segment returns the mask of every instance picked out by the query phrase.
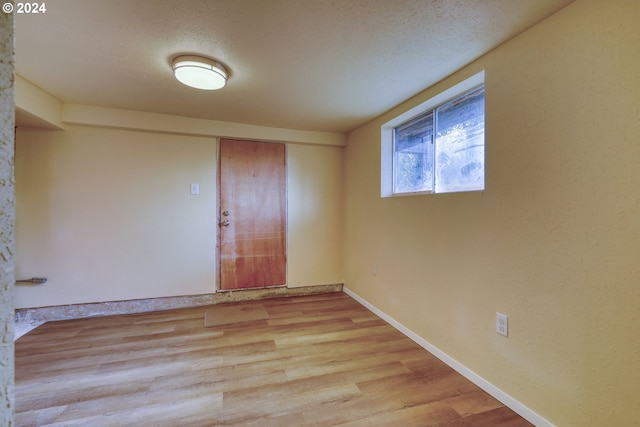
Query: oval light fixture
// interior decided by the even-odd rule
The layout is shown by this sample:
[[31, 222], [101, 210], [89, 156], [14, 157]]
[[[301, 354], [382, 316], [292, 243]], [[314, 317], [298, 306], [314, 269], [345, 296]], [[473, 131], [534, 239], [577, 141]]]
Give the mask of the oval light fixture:
[[177, 80], [186, 85], [194, 88], [206, 90], [214, 90], [219, 89], [225, 86], [227, 78], [227, 72], [223, 65], [216, 61], [208, 58], [192, 55], [182, 55], [173, 59], [172, 66], [174, 74]]

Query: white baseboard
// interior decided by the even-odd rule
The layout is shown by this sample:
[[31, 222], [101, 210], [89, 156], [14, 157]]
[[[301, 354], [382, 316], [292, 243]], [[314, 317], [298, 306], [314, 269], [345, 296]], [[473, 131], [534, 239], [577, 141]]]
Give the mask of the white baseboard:
[[486, 392], [531, 423], [538, 427], [554, 427], [553, 424], [529, 408], [483, 378], [442, 351], [388, 315], [377, 308], [345, 286], [343, 291], [371, 311], [416, 343]]

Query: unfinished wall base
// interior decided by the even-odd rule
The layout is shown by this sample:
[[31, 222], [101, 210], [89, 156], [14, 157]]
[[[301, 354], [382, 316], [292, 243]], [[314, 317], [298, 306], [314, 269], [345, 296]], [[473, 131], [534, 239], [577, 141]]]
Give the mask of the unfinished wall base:
[[15, 314], [15, 340], [45, 322], [112, 315], [138, 313], [210, 305], [215, 304], [250, 300], [341, 292], [343, 284], [330, 285], [309, 286], [292, 288], [282, 287], [237, 290], [197, 295], [168, 297], [120, 301], [79, 304], [45, 307], [16, 309]]

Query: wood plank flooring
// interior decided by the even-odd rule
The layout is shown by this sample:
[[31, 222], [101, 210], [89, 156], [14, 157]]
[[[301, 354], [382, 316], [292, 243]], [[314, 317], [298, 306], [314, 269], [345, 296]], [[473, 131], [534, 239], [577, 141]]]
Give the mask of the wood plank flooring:
[[203, 327], [204, 312], [214, 306], [46, 323], [15, 342], [15, 401], [17, 426], [249, 426], [531, 426], [527, 422], [343, 293], [283, 298], [240, 303], [264, 305], [269, 319], [211, 328]]

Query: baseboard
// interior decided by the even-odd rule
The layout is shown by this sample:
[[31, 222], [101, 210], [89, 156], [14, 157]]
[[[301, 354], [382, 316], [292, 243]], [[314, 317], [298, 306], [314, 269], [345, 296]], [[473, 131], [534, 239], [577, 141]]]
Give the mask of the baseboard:
[[512, 410], [536, 426], [541, 427], [554, 427], [553, 424], [517, 400], [489, 382], [426, 340], [371, 304], [367, 301], [346, 287], [343, 287], [343, 292], [347, 294], [409, 338], [469, 380]]
[[206, 294], [152, 298], [131, 300], [85, 303], [45, 307], [15, 309], [15, 331], [14, 340], [46, 322], [112, 315], [141, 313], [155, 311], [202, 306], [231, 302], [284, 297], [311, 295], [336, 292], [342, 292], [342, 283], [333, 285], [322, 285], [295, 287], [278, 287], [243, 289]]

